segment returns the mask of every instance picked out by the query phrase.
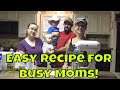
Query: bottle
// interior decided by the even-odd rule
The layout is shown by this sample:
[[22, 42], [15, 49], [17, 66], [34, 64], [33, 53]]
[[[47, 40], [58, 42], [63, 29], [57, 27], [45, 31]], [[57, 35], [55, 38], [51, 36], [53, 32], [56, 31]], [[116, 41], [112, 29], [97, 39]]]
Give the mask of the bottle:
[[[12, 62], [8, 63], [7, 64], [7, 71], [10, 72], [14, 72], [15, 70], [14, 63]], [[14, 52], [14, 49], [12, 48], [11, 47], [9, 53], [10, 51], [13, 55]], [[13, 58], [14, 57], [10, 58], [13, 59]]]
[[25, 65], [26, 67], [25, 63], [21, 62], [18, 68], [18, 70], [25, 69]]
[[0, 72], [2, 72], [2, 54], [0, 54]]
[[0, 51], [3, 51], [5, 49], [2, 47], [0, 47]]

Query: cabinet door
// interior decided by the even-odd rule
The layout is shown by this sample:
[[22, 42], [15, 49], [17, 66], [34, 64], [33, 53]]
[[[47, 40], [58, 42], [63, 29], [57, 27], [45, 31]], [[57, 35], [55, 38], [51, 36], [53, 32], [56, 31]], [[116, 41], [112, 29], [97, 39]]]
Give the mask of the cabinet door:
[[8, 20], [11, 20], [13, 21], [16, 20], [14, 21], [18, 20], [18, 15], [17, 11], [8, 11]]
[[87, 17], [88, 25], [86, 32], [88, 34], [98, 34], [98, 29], [97, 25], [98, 25], [97, 21], [98, 19], [97, 15], [92, 14], [94, 15], [90, 14], [87, 16], [88, 18]]
[[8, 20], [8, 12], [6, 11], [0, 11], [0, 20]]
[[13, 21], [17, 21], [17, 11], [0, 11], [0, 20], [6, 20]]
[[30, 13], [19, 13], [19, 33], [18, 37], [26, 37], [26, 30], [29, 23], [36, 23], [36, 14]]
[[110, 15], [108, 14], [102, 14], [104, 15], [100, 15], [99, 18], [98, 23], [99, 27], [98, 30], [99, 28], [99, 33], [102, 34], [110, 34]]

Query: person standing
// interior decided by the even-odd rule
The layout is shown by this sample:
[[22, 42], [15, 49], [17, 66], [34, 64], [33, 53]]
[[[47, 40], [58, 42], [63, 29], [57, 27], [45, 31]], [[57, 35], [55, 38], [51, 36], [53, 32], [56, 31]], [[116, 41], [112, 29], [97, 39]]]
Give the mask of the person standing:
[[[80, 18], [76, 19], [76, 20], [74, 24], [75, 26], [74, 27], [74, 31], [76, 35], [76, 37], [72, 39], [69, 40], [67, 44], [66, 54], [67, 52], [67, 54], [72, 53], [73, 53], [75, 48], [74, 45], [75, 43], [81, 40], [87, 40], [87, 37], [85, 36], [85, 32], [87, 28], [88, 23], [87, 22], [85, 18]], [[70, 63], [64, 63], [64, 67], [62, 68], [67, 69], [70, 65]], [[86, 62], [83, 64], [81, 65], [88, 65], [88, 63]]]
[[[66, 17], [64, 20], [64, 24], [63, 22], [64, 27], [64, 31], [60, 32], [59, 35], [56, 48], [55, 49], [55, 54], [57, 55], [61, 54], [65, 54], [66, 52], [67, 45], [66, 47], [66, 45], [71, 38], [75, 38], [76, 36], [76, 34], [71, 30], [73, 26], [73, 21], [70, 17]], [[54, 65], [51, 65], [51, 67], [60, 68], [65, 64], [57, 61], [55, 63], [51, 63]]]
[[17, 52], [19, 52], [23, 54], [34, 54], [32, 55], [37, 54], [35, 65], [39, 67], [47, 67], [47, 63], [45, 62], [46, 63], [41, 63], [40, 60], [40, 54], [44, 53], [43, 52], [42, 47], [43, 47], [43, 43], [41, 39], [35, 37], [36, 34], [38, 29], [38, 25], [35, 23], [30, 23], [27, 27], [26, 33], [27, 31], [27, 37], [19, 42], [17, 49]]

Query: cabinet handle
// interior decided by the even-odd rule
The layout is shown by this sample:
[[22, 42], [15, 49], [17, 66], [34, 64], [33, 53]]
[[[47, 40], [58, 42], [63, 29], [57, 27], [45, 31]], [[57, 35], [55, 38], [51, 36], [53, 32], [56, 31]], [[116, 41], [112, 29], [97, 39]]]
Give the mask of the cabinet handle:
[[111, 22], [110, 30], [111, 29], [113, 29], [113, 22]]
[[87, 16], [85, 16], [85, 19], [89, 17]]

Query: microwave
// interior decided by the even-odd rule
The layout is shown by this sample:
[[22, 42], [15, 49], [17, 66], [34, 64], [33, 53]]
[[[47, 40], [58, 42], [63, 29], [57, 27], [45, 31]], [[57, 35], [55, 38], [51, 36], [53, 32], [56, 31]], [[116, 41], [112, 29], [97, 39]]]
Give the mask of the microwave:
[[18, 37], [18, 24], [19, 26], [18, 21], [0, 21], [0, 36], [2, 39], [2, 37], [4, 38], [7, 37], [5, 38], [9, 37], [7, 38], [14, 37]]

